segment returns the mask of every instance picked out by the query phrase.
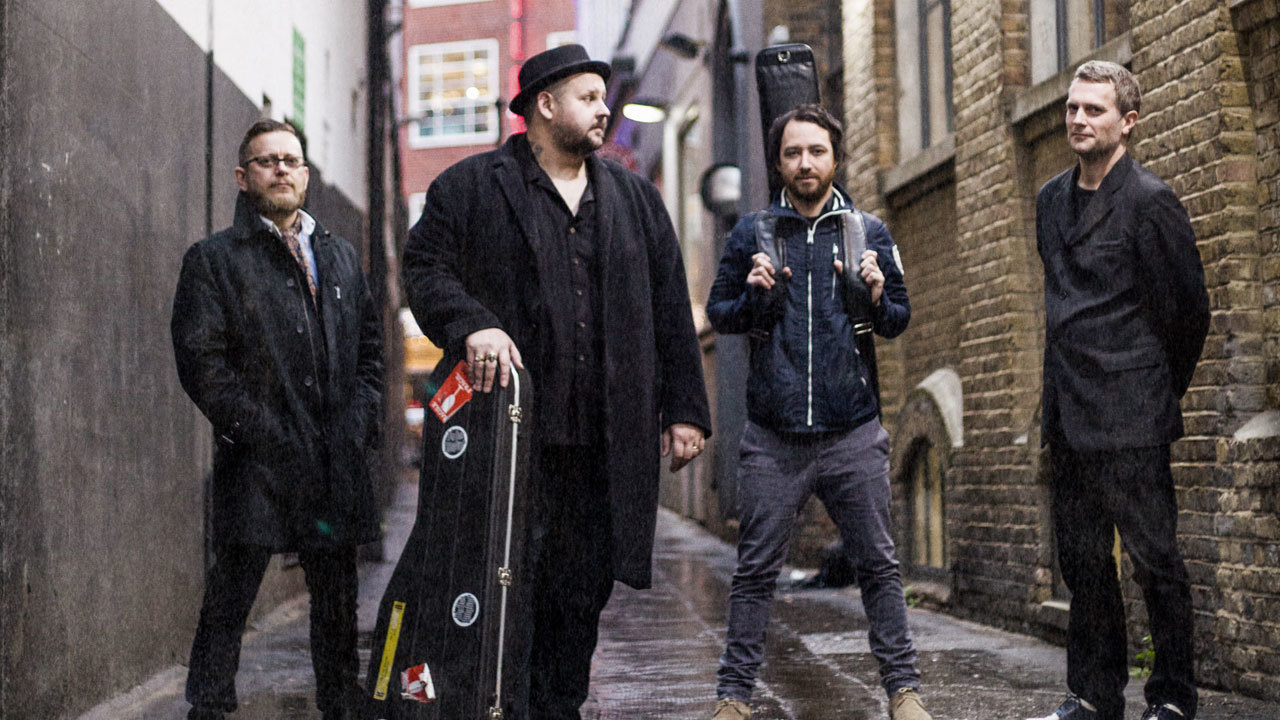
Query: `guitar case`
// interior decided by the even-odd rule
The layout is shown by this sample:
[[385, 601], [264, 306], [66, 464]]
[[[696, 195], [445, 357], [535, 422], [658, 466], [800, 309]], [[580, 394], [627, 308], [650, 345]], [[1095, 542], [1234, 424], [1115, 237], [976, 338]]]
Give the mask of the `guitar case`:
[[[820, 92], [812, 48], [800, 42], [765, 47], [756, 54], [755, 65], [763, 141], [766, 147], [765, 157], [769, 158], [768, 137], [771, 126], [778, 117], [801, 104], [820, 103]], [[781, 189], [780, 179], [772, 167], [768, 169], [770, 199]]]
[[513, 681], [503, 673], [513, 665], [514, 653], [522, 651], [528, 604], [516, 596], [528, 593], [523, 557], [529, 526], [529, 431], [520, 422], [532, 413], [532, 393], [527, 374], [513, 368], [508, 386], [485, 394], [468, 386], [465, 361], [450, 369], [442, 365], [432, 377], [432, 387], [440, 388], [425, 414], [423, 460], [416, 522], [380, 604], [372, 644], [363, 717], [370, 720], [500, 720], [513, 717]]
[[[768, 146], [770, 129], [776, 119], [797, 106], [804, 104], [820, 104], [820, 88], [812, 49], [804, 43], [790, 43], [767, 47], [757, 53], [755, 61], [757, 85], [766, 158], [772, 157]], [[846, 261], [843, 281], [845, 306], [855, 331], [855, 341], [868, 372], [868, 377], [879, 406], [880, 393], [874, 340], [870, 292], [860, 277], [858, 264]], [[785, 244], [777, 241], [773, 231], [774, 219], [766, 213], [757, 219], [756, 234], [760, 250], [768, 254], [776, 269], [786, 266]], [[845, 258], [859, 258], [866, 247], [865, 223], [859, 214], [845, 219], [841, 235]], [[781, 179], [773, 168], [768, 168], [770, 200], [781, 190]]]

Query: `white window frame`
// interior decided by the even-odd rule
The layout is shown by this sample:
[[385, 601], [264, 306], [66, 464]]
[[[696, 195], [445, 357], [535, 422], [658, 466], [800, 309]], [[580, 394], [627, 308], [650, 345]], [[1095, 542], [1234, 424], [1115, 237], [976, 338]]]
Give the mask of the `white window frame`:
[[[489, 93], [467, 103], [475, 112], [485, 112], [489, 118], [487, 130], [479, 132], [475, 131], [453, 134], [420, 135], [420, 121], [415, 119], [408, 124], [408, 137], [410, 147], [415, 149], [475, 145], [497, 142], [499, 134], [499, 117], [496, 106], [496, 100], [501, 92], [502, 79], [499, 72], [499, 45], [496, 37], [465, 41], [416, 45], [411, 47], [408, 54], [408, 113], [411, 118], [422, 118], [427, 111], [433, 109], [420, 100], [421, 78], [418, 68], [421, 58], [428, 55], [441, 55], [454, 52], [483, 50], [487, 52], [489, 84]], [[444, 109], [442, 105], [435, 110]]]
[[490, 0], [408, 0], [408, 8], [418, 8], [440, 6], [458, 4], [489, 1]]
[[1078, 62], [1109, 40], [1106, 36], [1106, 15], [1109, 4], [1107, 0], [1030, 0], [1028, 7], [1029, 33], [1030, 73], [1033, 85], [1044, 81]]
[[546, 49], [550, 49], [564, 45], [578, 43], [576, 30], [562, 30], [550, 32], [546, 35]]
[[[952, 103], [953, 60], [951, 52], [951, 0], [895, 0], [896, 74], [899, 88], [898, 111], [899, 159], [904, 162], [926, 149], [942, 143], [954, 129], [954, 109]], [[930, 24], [930, 13], [937, 10], [940, 26]], [[931, 35], [935, 31], [941, 34], [940, 41], [933, 44]], [[941, 49], [941, 58], [932, 54]]]

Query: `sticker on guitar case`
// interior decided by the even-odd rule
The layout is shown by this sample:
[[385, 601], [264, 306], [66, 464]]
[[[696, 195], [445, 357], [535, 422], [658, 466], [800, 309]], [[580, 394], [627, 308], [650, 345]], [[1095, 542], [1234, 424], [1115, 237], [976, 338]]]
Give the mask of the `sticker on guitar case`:
[[401, 674], [401, 684], [402, 690], [401, 695], [403, 699], [426, 703], [436, 700], [436, 694], [431, 674], [428, 665], [424, 663], [404, 670]]
[[478, 617], [479, 613], [479, 602], [475, 595], [468, 593], [463, 593], [456, 598], [452, 606], [451, 612], [453, 620], [460, 627], [468, 627], [474, 623]]
[[428, 405], [443, 424], [466, 404], [473, 397], [473, 389], [467, 378], [467, 365], [466, 361], [460, 361], [454, 368], [440, 388], [430, 401]]
[[457, 425], [447, 428], [442, 437], [441, 446], [442, 454], [448, 459], [453, 460], [459, 457], [465, 452], [468, 445], [468, 436], [466, 431], [462, 426]]

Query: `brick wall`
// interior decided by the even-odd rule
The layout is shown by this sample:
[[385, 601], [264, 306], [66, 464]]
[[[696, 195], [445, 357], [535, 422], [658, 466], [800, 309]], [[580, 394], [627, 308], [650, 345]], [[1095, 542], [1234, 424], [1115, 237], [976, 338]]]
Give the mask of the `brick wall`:
[[[845, 4], [846, 116], [850, 130], [847, 181], [862, 207], [880, 209], [901, 247], [913, 301], [913, 325], [898, 342], [881, 344], [886, 385], [886, 424], [894, 434], [896, 476], [910, 443], [939, 434], [927, 401], [907, 392], [928, 372], [949, 365], [960, 372], [964, 397], [964, 446], [949, 454], [946, 496], [952, 565], [949, 611], [998, 625], [1060, 638], [1066, 617], [1052, 601], [1058, 594], [1038, 426], [1043, 320], [1042, 271], [1034, 243], [1034, 194], [1043, 182], [1076, 162], [1063, 138], [1061, 105], [1071, 71], [1030, 88], [1026, 4], [1020, 0], [953, 0], [951, 20], [955, 118], [954, 158], [930, 165], [897, 156], [892, 1], [850, 0]], [[1188, 436], [1173, 447], [1182, 546], [1193, 582], [1200, 681], [1270, 698], [1280, 692], [1280, 448], [1280, 217], [1280, 25], [1277, 0], [1117, 0], [1109, 3], [1108, 28], [1132, 28], [1096, 52], [1131, 65], [1144, 90], [1142, 115], [1130, 152], [1172, 186], [1192, 215], [1214, 315], [1203, 358], [1183, 406]], [[1122, 570], [1132, 645], [1146, 632], [1145, 610], [1126, 558]], [[892, 176], [891, 197], [878, 196]]]
[[952, 26], [956, 125], [956, 211], [961, 283], [960, 372], [964, 389], [965, 447], [954, 456], [949, 497], [954, 533], [955, 603], [960, 614], [1016, 626], [1024, 622], [1035, 594], [1045, 532], [1037, 507], [1042, 493], [1035, 483], [1035, 469], [1024, 445], [1015, 442], [1030, 427], [1039, 399], [1039, 294], [1035, 291], [1033, 226], [1028, 224], [1028, 203], [1034, 190], [1018, 180], [1019, 145], [1007, 119], [1004, 98], [1011, 81], [1025, 76], [1025, 53], [1013, 52], [1019, 28], [1026, 27], [1020, 5], [979, 0], [959, 0], [953, 4]]
[[[403, 27], [406, 76], [401, 83], [400, 96], [407, 99], [408, 85], [407, 74], [415, 70], [408, 65], [410, 48], [417, 45], [492, 38], [498, 41], [498, 75], [496, 79], [497, 95], [506, 103], [513, 97], [508, 88], [508, 74], [518, 65], [512, 57], [511, 28], [513, 4], [502, 0], [480, 0], [453, 4], [412, 8], [406, 4]], [[451, 165], [471, 155], [493, 149], [494, 143], [448, 147], [415, 149], [409, 144], [407, 127], [401, 134], [404, 194], [424, 192], [439, 173]], [[522, 43], [525, 58], [546, 50], [547, 35], [552, 32], [573, 30], [576, 24], [572, 0], [542, 0], [524, 3]], [[503, 140], [514, 130], [517, 118], [503, 110], [501, 122]], [[405, 112], [408, 105], [407, 100], [400, 103], [400, 112]]]

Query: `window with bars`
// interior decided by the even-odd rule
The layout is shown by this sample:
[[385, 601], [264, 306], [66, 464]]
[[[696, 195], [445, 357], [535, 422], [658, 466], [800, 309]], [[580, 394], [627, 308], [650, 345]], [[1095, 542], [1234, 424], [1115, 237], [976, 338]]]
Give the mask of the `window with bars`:
[[909, 159], [924, 149], [939, 143], [954, 130], [952, 95], [951, 20], [950, 0], [896, 0], [896, 59], [899, 93], [898, 116], [900, 161]]
[[497, 141], [498, 137], [498, 122], [496, 104], [498, 89], [498, 43], [496, 39], [481, 39], [471, 41], [413, 46], [409, 54], [409, 112], [414, 119], [409, 128], [410, 145], [416, 148], [478, 144]]
[[1095, 49], [1129, 31], [1130, 0], [1030, 0], [1030, 60], [1031, 81], [1038, 84], [1081, 60]]

